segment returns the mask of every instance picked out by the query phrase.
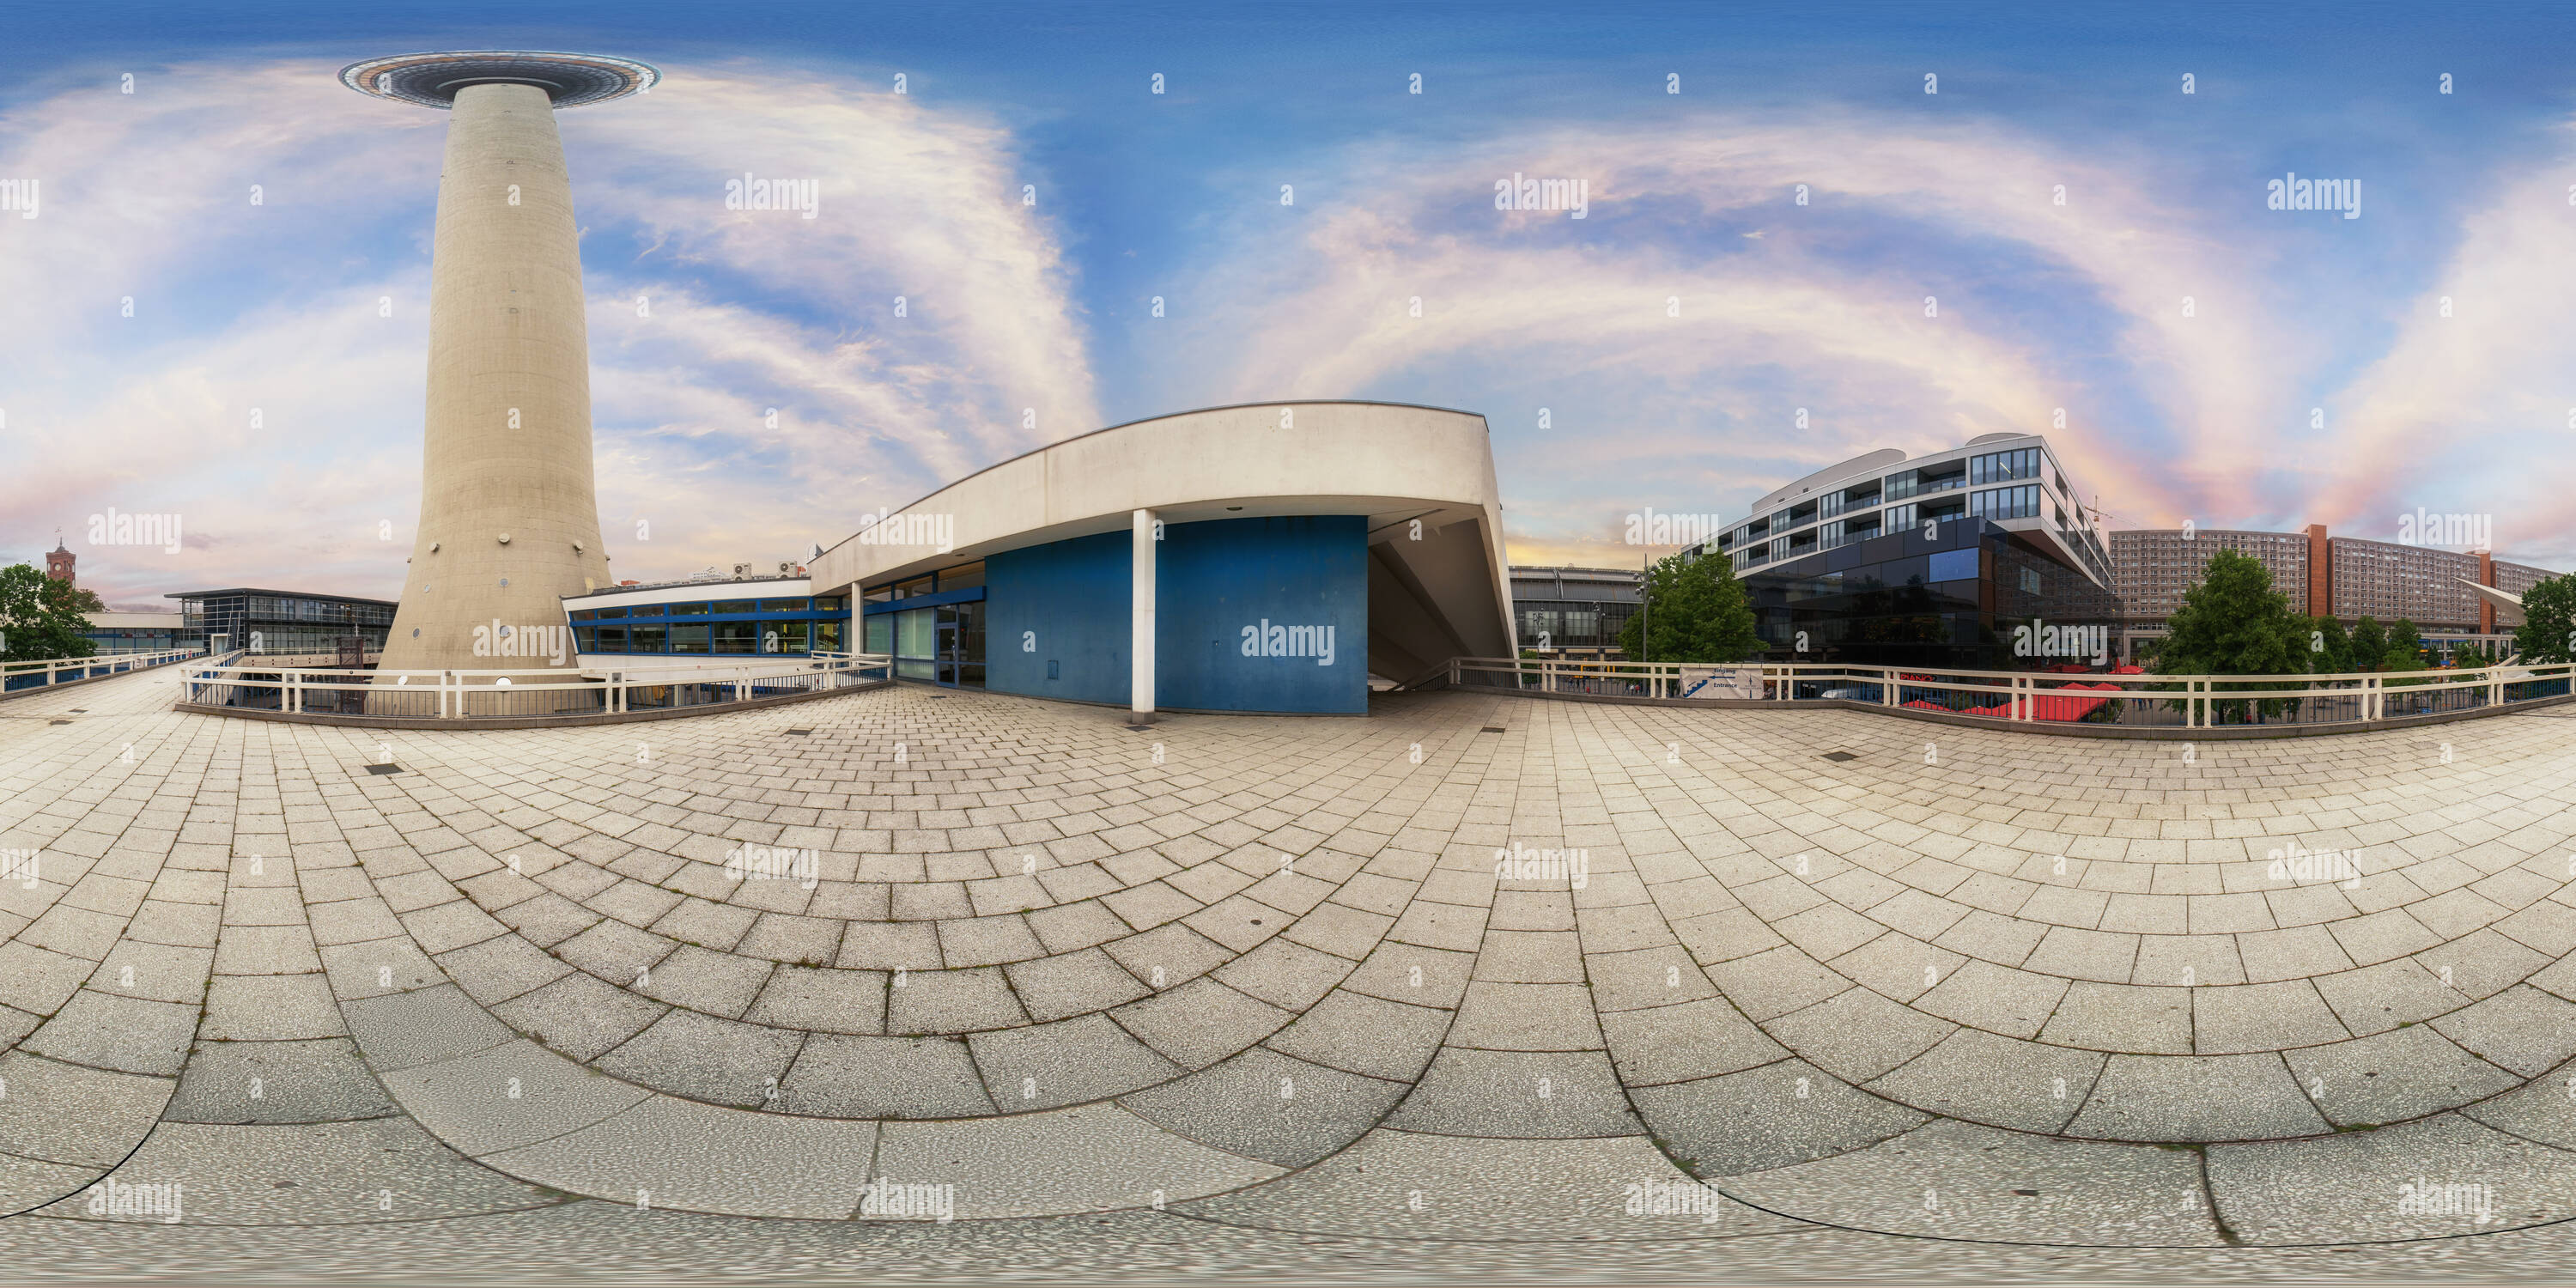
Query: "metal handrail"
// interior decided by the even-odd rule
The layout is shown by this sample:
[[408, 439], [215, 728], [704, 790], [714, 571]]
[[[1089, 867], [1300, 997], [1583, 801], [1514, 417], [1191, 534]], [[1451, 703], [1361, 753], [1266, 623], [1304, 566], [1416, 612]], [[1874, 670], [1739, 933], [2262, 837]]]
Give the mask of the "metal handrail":
[[[187, 648], [140, 653], [105, 653], [76, 658], [0, 662], [0, 689], [12, 694], [31, 692], [76, 680], [149, 668], [200, 657], [207, 651], [202, 648]], [[39, 674], [44, 677], [41, 682], [10, 687], [10, 682]], [[62, 674], [68, 671], [80, 672], [66, 680]]]
[[[632, 669], [520, 668], [407, 669], [350, 671], [237, 664], [193, 667], [182, 676], [182, 703], [205, 707], [273, 710], [285, 714], [359, 714], [382, 717], [446, 719], [584, 717], [655, 709], [718, 708], [765, 696], [759, 689], [825, 690], [856, 680], [890, 678], [891, 658], [884, 654], [826, 654], [733, 663], [718, 662]], [[326, 695], [321, 713], [311, 709], [316, 694]], [[571, 705], [538, 705], [571, 696]], [[354, 701], [358, 712], [343, 710]]]
[[[2333, 711], [2321, 719], [2302, 709], [2297, 724], [2363, 723], [2388, 718], [2391, 694], [2406, 697], [2408, 706], [2438, 707], [2444, 694], [2475, 692], [2475, 700], [2456, 709], [2495, 708], [2557, 694], [2511, 694], [2509, 687], [2566, 683], [2576, 692], [2576, 664], [2512, 664], [2462, 670], [2261, 675], [2201, 675], [1999, 671], [1936, 666], [1880, 667], [1830, 663], [1687, 664], [1459, 657], [1448, 664], [1454, 688], [1470, 673], [1510, 673], [1514, 689], [1564, 693], [1569, 682], [1584, 692], [1597, 680], [1628, 684], [1645, 697], [1685, 698], [1685, 671], [1757, 670], [1764, 700], [1794, 702], [1826, 680], [1841, 680], [1875, 706], [1933, 707], [1966, 718], [2020, 723], [2086, 720], [2108, 703], [2114, 717], [2127, 716], [2129, 706], [2167, 704], [2180, 710], [2185, 728], [2217, 727], [2229, 713], [2248, 709], [2265, 716], [2260, 704], [2332, 699]], [[1976, 703], [1968, 709], [1932, 701], [1935, 696]]]

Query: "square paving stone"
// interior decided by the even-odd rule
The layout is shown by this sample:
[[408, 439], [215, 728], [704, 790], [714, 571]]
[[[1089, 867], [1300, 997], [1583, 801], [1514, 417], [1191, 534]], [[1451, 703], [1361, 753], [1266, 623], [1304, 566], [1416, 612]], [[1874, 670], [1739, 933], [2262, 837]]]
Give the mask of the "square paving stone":
[[718, 1107], [656, 1095], [591, 1127], [489, 1157], [486, 1161], [506, 1173], [555, 1188], [631, 1204], [641, 1197], [653, 1207], [724, 1214], [839, 1219], [854, 1214], [876, 1150], [877, 1124], [810, 1119]]
[[2068, 989], [2069, 982], [2059, 977], [2036, 974], [1972, 959], [1944, 975], [1936, 985], [1911, 1001], [1913, 1009], [1964, 1025], [2016, 1038], [2033, 1038], [2039, 1033]]
[[2271, 1139], [2320, 1134], [2330, 1129], [2276, 1053], [2215, 1056], [2113, 1055], [2092, 1095], [2065, 1133], [2077, 1137], [2158, 1142], [2198, 1142]]
[[21, 1050], [59, 1060], [123, 1072], [173, 1078], [181, 1071], [197, 1026], [197, 1007], [101, 993], [84, 988], [20, 1046]]
[[1094, 949], [1010, 964], [1002, 969], [1032, 1019], [1040, 1023], [1108, 1009], [1145, 996], [1151, 991], [1104, 952]]
[[1921, 1056], [1867, 1086], [1869, 1090], [1932, 1114], [2023, 1131], [2054, 1133], [2063, 1129], [2089, 1096], [2107, 1057], [2099, 1053], [2029, 1042], [1972, 1029], [1961, 1029]]
[[2201, 1054], [2230, 1054], [2271, 1050], [2341, 1041], [2350, 1036], [2309, 981], [2299, 980], [2267, 984], [2191, 989], [2195, 1050]]
[[1388, 1119], [1385, 1125], [1405, 1130], [1494, 1137], [1571, 1138], [1640, 1134], [1645, 1130], [1632, 1112], [1605, 1051], [1506, 1052], [1444, 1047], [1401, 1106]]
[[324, 974], [215, 977], [205, 997], [205, 1014], [198, 1036], [215, 1041], [299, 1040], [347, 1036], [347, 1031]]
[[1729, 1192], [1762, 1207], [1837, 1225], [1915, 1236], [2092, 1246], [2218, 1246], [2221, 1242], [2201, 1189], [2197, 1160], [2187, 1151], [2070, 1141], [1939, 1119], [1901, 1137], [1836, 1157], [1727, 1179]]
[[669, 1006], [616, 987], [585, 973], [575, 973], [494, 1007], [491, 1013], [517, 1030], [576, 1060], [594, 1060], [649, 1026], [670, 1010]]
[[[1397, 1240], [1555, 1241], [1564, 1243], [1730, 1238], [1748, 1233], [1798, 1228], [1792, 1222], [1739, 1205], [1681, 1173], [1646, 1140], [1632, 1136], [1582, 1140], [1509, 1140], [1429, 1135], [1379, 1128], [1348, 1149], [1281, 1180], [1188, 1204], [1182, 1211], [1224, 1223], [1317, 1235]], [[1653, 1198], [1676, 1210], [1658, 1213]]]
[[1451, 1012], [1390, 1001], [1338, 988], [1304, 1014], [1265, 1039], [1265, 1045], [1299, 1059], [1366, 1076], [1409, 1082], [1419, 1077], [1438, 1048], [1451, 1019]]
[[1633, 1088], [1629, 1094], [1649, 1130], [1665, 1151], [1696, 1176], [1727, 1177], [1832, 1156], [1897, 1136], [1927, 1121], [1926, 1114], [1857, 1089], [1795, 1059], [1697, 1081]]
[[0, 1080], [6, 1081], [8, 1094], [0, 1099], [0, 1151], [40, 1161], [106, 1168], [120, 1161], [144, 1139], [161, 1115], [175, 1085], [170, 1079], [142, 1076], [59, 1062], [20, 1051], [0, 1054]]
[[2517, 1075], [2460, 1049], [2431, 1027], [2418, 1025], [2342, 1042], [2289, 1050], [2282, 1053], [2296, 1079], [2329, 1120], [2339, 1127], [2398, 1122], [2449, 1109], [2513, 1089], [2523, 1081]]
[[2093, 1050], [2180, 1054], [2191, 1051], [2191, 990], [2078, 981], [2071, 985], [2040, 1033], [2041, 1040], [2053, 1044]]
[[645, 1089], [603, 1075], [525, 1039], [486, 1051], [386, 1074], [383, 1082], [406, 1112], [450, 1146], [470, 1156], [487, 1155], [579, 1130], [641, 1102], [649, 1094]]
[[1705, 1078], [1764, 1065], [1786, 1057], [1790, 1053], [1720, 997], [1666, 1007], [1606, 1013], [1599, 1018], [1620, 1081], [1631, 1088]]
[[1266, 1038], [1294, 1018], [1288, 1012], [1232, 990], [1210, 978], [1201, 978], [1159, 995], [1122, 1006], [1109, 1013], [1127, 1031], [1184, 1068], [1204, 1068]]
[[942, 1122], [887, 1122], [875, 1171], [900, 1183], [953, 1184], [956, 1216], [962, 1219], [1079, 1213], [1154, 1206], [1242, 1188], [1281, 1175], [1279, 1168], [1204, 1146], [1165, 1131], [1112, 1104], [1095, 1104], [1038, 1113]]
[[304, 1041], [198, 1041], [164, 1116], [164, 1121], [212, 1124], [303, 1123], [377, 1118], [398, 1112], [349, 1039], [338, 1037]]
[[636, 984], [635, 991], [678, 1006], [727, 1018], [740, 1017], [758, 995], [775, 967], [774, 963], [683, 944], [651, 969], [649, 982]]
[[959, 1033], [1015, 1027], [1029, 1021], [1000, 968], [984, 967], [971, 969], [898, 971], [889, 983], [887, 1031], [899, 1034]]
[[1511, 984], [1478, 981], [1470, 984], [1446, 1040], [1453, 1046], [1491, 1050], [1540, 1051], [1600, 1050], [1603, 1045], [1588, 989], [1581, 984]]
[[745, 1017], [750, 1022], [784, 1028], [847, 1034], [875, 1034], [884, 1032], [889, 975], [883, 972], [780, 966]]
[[2211, 1147], [2207, 1152], [2207, 1177], [2221, 1214], [2243, 1242], [2254, 1245], [2375, 1242], [2475, 1234], [2563, 1219], [2576, 1201], [2576, 1157], [2506, 1135], [2453, 1113], [2396, 1126], [2317, 1139]]
[[479, 1003], [490, 1007], [571, 974], [572, 968], [517, 935], [504, 935], [442, 955], [438, 960], [439, 968]]
[[1849, 1082], [1860, 1083], [1879, 1077], [1934, 1046], [1958, 1026], [1889, 1000], [1865, 988], [1854, 988], [1839, 996], [1770, 1022], [1765, 1031], [1810, 1063]]
[[1093, 1014], [1060, 1021], [974, 1035], [967, 1042], [995, 1102], [1010, 1112], [1050, 1108], [1117, 1096], [1175, 1078], [1183, 1071], [1101, 1014]]
[[768, 1108], [783, 1113], [853, 1119], [895, 1118], [926, 1119], [990, 1115], [997, 1111], [964, 1041], [955, 1038], [852, 1036], [818, 1033], [809, 1036], [780, 1088], [780, 1098]]
[[2431, 1026], [2448, 1039], [2488, 1060], [2529, 1078], [2540, 1074], [2576, 1055], [2576, 1005], [2525, 985], [2517, 987], [2431, 1021]]
[[595, 1062], [600, 1071], [696, 1101], [747, 1107], [763, 1106], [775, 1097], [777, 1082], [786, 1072], [804, 1036], [800, 1031], [775, 1029], [708, 1016], [694, 1011], [675, 1009]]
[[1256, 1047], [1200, 1072], [1121, 1098], [1122, 1105], [1145, 1119], [1184, 1137], [1236, 1154], [1288, 1167], [1305, 1167], [1347, 1146], [1374, 1126], [1409, 1090], [1406, 1084], [1360, 1076], [1312, 1064]]

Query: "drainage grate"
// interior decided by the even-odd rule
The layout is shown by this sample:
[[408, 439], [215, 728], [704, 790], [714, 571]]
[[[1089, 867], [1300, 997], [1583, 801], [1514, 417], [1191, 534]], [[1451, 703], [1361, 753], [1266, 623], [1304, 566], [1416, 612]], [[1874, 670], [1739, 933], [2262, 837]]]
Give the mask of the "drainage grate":
[[810, 736], [814, 731], [809, 728], [799, 728], [784, 731], [786, 736]]
[[72, 721], [65, 719], [54, 719], [49, 721], [49, 724], [59, 726], [72, 724]]
[[1506, 731], [1504, 726], [1486, 726], [1481, 728], [1480, 732], [1487, 733], [1502, 733]]
[[70, 714], [87, 714], [86, 709], [74, 708], [76, 709], [70, 709]]
[[398, 765], [390, 763], [372, 764], [365, 766], [367, 772], [380, 775], [386, 775], [404, 772]]
[[1856, 754], [1843, 751], [1833, 751], [1825, 754], [1821, 757], [1829, 761], [1840, 762], [1850, 761], [1858, 758]]

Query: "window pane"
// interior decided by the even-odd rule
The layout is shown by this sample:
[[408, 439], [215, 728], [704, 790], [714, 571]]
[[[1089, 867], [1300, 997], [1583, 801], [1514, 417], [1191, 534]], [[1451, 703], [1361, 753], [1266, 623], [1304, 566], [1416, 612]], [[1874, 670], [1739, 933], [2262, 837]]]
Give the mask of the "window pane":
[[705, 624], [677, 625], [670, 627], [671, 652], [675, 654], [706, 654], [709, 650], [709, 626]]
[[759, 601], [759, 612], [802, 612], [808, 610], [808, 600], [803, 598], [771, 599]]
[[896, 651], [897, 656], [926, 658], [934, 656], [936, 635], [934, 611], [925, 609], [898, 613]]
[[[813, 608], [818, 611], [838, 613], [845, 612], [848, 606], [846, 597], [832, 596], [830, 597], [816, 597], [813, 601]], [[882, 602], [881, 599], [871, 599], [870, 602]]]
[[638, 625], [629, 628], [630, 640], [629, 651], [639, 653], [661, 653], [666, 651], [668, 627], [657, 625]]
[[705, 615], [708, 610], [708, 605], [704, 603], [671, 604], [670, 609], [671, 615]]
[[622, 652], [626, 650], [626, 628], [620, 626], [596, 627], [600, 652]]
[[938, 588], [942, 592], [983, 586], [985, 582], [985, 565], [980, 561], [940, 572], [937, 581]]
[[833, 652], [841, 651], [843, 628], [842, 622], [838, 620], [813, 622], [813, 647], [816, 651]]
[[713, 624], [713, 652], [719, 654], [750, 654], [756, 652], [760, 624], [752, 622], [726, 622]]
[[910, 598], [931, 593], [934, 578], [926, 575], [899, 583], [895, 588], [894, 598], [899, 599]]
[[712, 605], [712, 613], [717, 614], [748, 614], [756, 611], [756, 601], [742, 600], [738, 601], [718, 601]]
[[[865, 618], [865, 635], [866, 645], [862, 652], [881, 655], [891, 652], [893, 614], [879, 614]], [[835, 623], [821, 622], [817, 626], [831, 626]]]
[[660, 617], [665, 616], [665, 607], [657, 604], [635, 606], [631, 611], [633, 617]]
[[810, 622], [797, 620], [763, 624], [763, 647], [765, 651], [794, 654], [807, 652]]
[[606, 608], [597, 610], [597, 617], [604, 619], [623, 619], [629, 614], [626, 608]]

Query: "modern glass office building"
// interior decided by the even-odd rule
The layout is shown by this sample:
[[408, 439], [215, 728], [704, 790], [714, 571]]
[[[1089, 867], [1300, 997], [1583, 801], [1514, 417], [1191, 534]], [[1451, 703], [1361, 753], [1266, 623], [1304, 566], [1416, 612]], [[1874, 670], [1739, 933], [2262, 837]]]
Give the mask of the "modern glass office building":
[[710, 658], [848, 651], [850, 609], [846, 596], [815, 596], [806, 577], [699, 580], [611, 588], [562, 600], [584, 665], [683, 663]]
[[[1854, 458], [1790, 483], [1759, 500], [1748, 518], [1697, 553], [1726, 555], [1749, 594], [1771, 659], [2002, 670], [2097, 663], [2095, 655], [2062, 645], [2050, 652], [2037, 641], [2070, 639], [2063, 627], [2103, 628], [2105, 661], [2118, 662], [2121, 617], [2104, 540], [2067, 473], [2039, 435], [1996, 434], [1917, 459], [1891, 448]], [[2015, 634], [2024, 625], [2037, 628], [2027, 640]]]
[[361, 637], [366, 654], [381, 653], [392, 625], [396, 602], [379, 599], [252, 588], [172, 593], [166, 597], [180, 600], [180, 638], [218, 648], [247, 649], [251, 654], [306, 655], [334, 653], [341, 638], [351, 635]]

